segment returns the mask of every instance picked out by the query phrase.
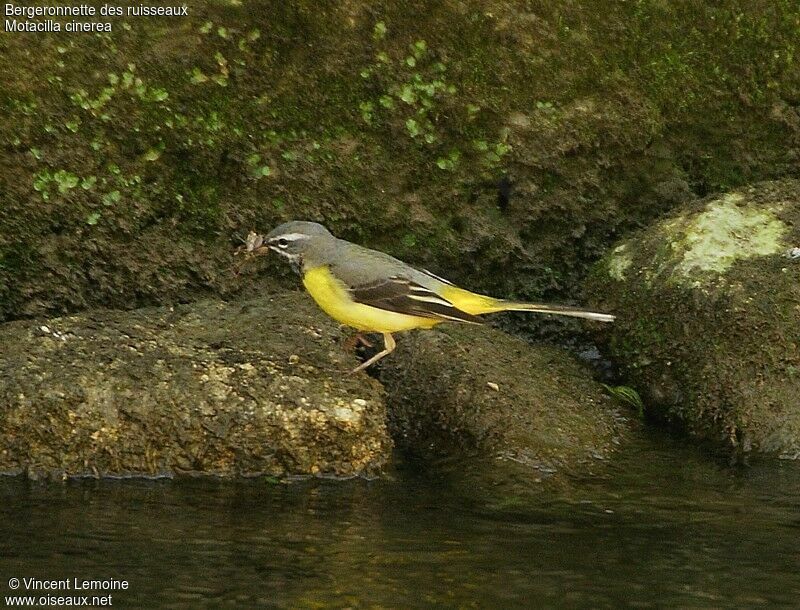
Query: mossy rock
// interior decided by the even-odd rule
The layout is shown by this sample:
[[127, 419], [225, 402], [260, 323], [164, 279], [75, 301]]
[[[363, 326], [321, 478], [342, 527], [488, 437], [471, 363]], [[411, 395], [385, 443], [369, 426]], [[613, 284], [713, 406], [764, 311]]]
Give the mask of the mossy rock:
[[204, 474], [221, 476], [358, 475], [379, 473], [393, 446], [387, 432], [382, 388], [367, 375], [347, 377], [343, 373], [357, 363], [339, 347], [340, 329], [318, 312], [304, 295], [293, 293], [236, 304], [208, 301], [178, 307], [117, 312], [102, 310], [61, 318], [12, 322], [0, 328], [0, 472], [23, 472], [32, 477]]
[[[512, 464], [517, 473], [527, 470], [529, 480], [556, 472], [586, 474], [618, 447], [630, 428], [627, 419], [591, 375], [591, 371], [563, 350], [545, 346], [534, 346], [492, 328], [450, 325], [400, 336], [396, 351], [382, 361], [379, 377], [386, 389], [391, 429], [397, 443], [414, 453], [427, 457], [446, 455], [469, 456], [483, 461], [489, 469], [499, 469], [502, 462]], [[492, 475], [483, 467], [484, 476]]]
[[[800, 9], [794, 0], [744, 4], [741, 0], [662, 2], [573, 2], [510, 3], [491, 0], [394, 2], [236, 1], [198, 0], [183, 19], [112, 18], [112, 34], [16, 34], [0, 37], [0, 142], [0, 319], [57, 315], [99, 306], [134, 307], [261, 291], [267, 282], [248, 270], [246, 280], [230, 274], [230, 251], [240, 237], [292, 218], [323, 221], [339, 236], [387, 251], [478, 290], [499, 295], [560, 300], [574, 298], [587, 269], [623, 233], [702, 193], [795, 172], [798, 155], [796, 101], [800, 95], [797, 25]], [[553, 327], [568, 321], [539, 317], [525, 323]], [[284, 269], [270, 278], [293, 286]]]
[[800, 258], [795, 248], [800, 245], [800, 180], [766, 182], [710, 198], [672, 215], [616, 247], [596, 268], [589, 287], [596, 305], [619, 315], [616, 323], [606, 329], [611, 354], [624, 371], [624, 376], [641, 392], [649, 414], [684, 427], [690, 434], [745, 451], [751, 450], [800, 457]]

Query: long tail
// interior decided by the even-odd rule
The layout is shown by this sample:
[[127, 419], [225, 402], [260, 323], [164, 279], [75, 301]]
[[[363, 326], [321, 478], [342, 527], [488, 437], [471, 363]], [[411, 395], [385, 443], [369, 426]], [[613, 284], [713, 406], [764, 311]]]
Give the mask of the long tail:
[[568, 306], [507, 301], [471, 292], [455, 286], [446, 286], [442, 291], [442, 296], [450, 301], [459, 309], [472, 315], [478, 315], [506, 311], [525, 311], [570, 316], [605, 322], [611, 322], [615, 320], [615, 315], [590, 311]]
[[605, 322], [613, 322], [615, 319], [615, 315], [590, 311], [568, 306], [533, 303], [512, 302], [498, 301], [498, 305], [502, 307], [501, 311], [528, 311], [532, 312], [553, 314], [576, 317]]

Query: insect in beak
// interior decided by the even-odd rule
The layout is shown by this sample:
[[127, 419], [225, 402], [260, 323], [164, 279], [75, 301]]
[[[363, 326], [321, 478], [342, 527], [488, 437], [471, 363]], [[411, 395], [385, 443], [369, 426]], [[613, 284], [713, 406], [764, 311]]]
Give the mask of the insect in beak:
[[250, 230], [246, 239], [238, 238], [245, 244], [236, 249], [234, 256], [244, 253], [244, 258], [238, 265], [234, 265], [233, 271], [235, 275], [239, 275], [241, 269], [245, 263], [253, 257], [262, 256], [268, 254], [270, 250], [269, 246], [264, 245], [264, 237]]

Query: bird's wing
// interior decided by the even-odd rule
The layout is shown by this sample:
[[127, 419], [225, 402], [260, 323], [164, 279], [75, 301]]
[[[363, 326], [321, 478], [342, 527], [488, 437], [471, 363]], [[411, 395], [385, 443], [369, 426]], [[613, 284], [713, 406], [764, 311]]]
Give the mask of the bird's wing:
[[430, 289], [402, 275], [395, 275], [386, 279], [382, 279], [354, 286], [347, 286], [354, 301], [377, 308], [404, 314], [434, 319], [461, 321], [480, 324], [482, 320], [478, 317], [460, 310], [453, 303], [439, 295]]

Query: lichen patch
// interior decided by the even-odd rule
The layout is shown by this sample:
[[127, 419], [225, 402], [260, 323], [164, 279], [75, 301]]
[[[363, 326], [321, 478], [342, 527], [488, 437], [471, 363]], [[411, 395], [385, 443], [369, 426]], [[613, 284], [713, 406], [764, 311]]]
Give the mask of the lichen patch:
[[626, 272], [633, 262], [632, 258], [627, 251], [627, 244], [623, 244], [615, 248], [614, 248], [608, 260], [608, 272], [609, 276], [618, 281], [624, 281]]
[[683, 222], [679, 221], [666, 224], [665, 229], [669, 235], [673, 228], [679, 228], [679, 235], [673, 236], [672, 251], [679, 257], [673, 273], [673, 279], [696, 281], [698, 273], [711, 273], [722, 276], [737, 260], [782, 253], [786, 247], [782, 240], [788, 228], [773, 213], [782, 206], [773, 204], [770, 208], [747, 207], [739, 205], [745, 198], [740, 194], [731, 193], [709, 204], [703, 212]]

